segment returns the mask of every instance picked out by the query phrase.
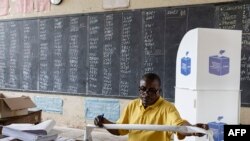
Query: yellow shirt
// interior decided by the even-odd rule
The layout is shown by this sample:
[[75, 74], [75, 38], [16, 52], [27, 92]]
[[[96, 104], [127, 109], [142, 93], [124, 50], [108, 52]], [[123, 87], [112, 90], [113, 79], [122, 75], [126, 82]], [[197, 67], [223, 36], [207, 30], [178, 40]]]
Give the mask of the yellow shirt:
[[[186, 122], [186, 121], [181, 118], [179, 114], [174, 105], [160, 97], [153, 105], [149, 106], [145, 109], [144, 108], [142, 104], [140, 99], [136, 99], [130, 102], [117, 122], [119, 124], [148, 124], [169, 125], [181, 125]], [[124, 135], [129, 134], [129, 141], [170, 141], [171, 136], [173, 132], [161, 131], [151, 131], [133, 130], [127, 131], [129, 130], [119, 130], [120, 135]]]

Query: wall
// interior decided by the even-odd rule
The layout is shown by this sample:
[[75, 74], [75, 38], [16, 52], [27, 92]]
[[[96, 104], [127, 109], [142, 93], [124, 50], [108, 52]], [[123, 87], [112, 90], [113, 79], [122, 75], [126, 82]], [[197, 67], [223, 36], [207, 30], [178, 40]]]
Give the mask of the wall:
[[[34, 93], [15, 92], [1, 91], [5, 94], [11, 96], [16, 96], [27, 95], [33, 98], [34, 96], [55, 97], [63, 99], [63, 115], [60, 114], [43, 112], [43, 120], [50, 119], [54, 119], [57, 121], [57, 125], [71, 127], [79, 128], [83, 128], [86, 123], [92, 121], [85, 121], [84, 109], [83, 104], [84, 106], [84, 101], [86, 97], [76, 96], [53, 95]], [[14, 2], [17, 0], [10, 0], [11, 6], [10, 15], [0, 17], [0, 20], [3, 19], [21, 18], [28, 17], [35, 17], [55, 15], [69, 14], [78, 13], [87, 13], [100, 11], [104, 11], [102, 8], [102, 0], [64, 0], [62, 4], [58, 6], [51, 6], [51, 11], [45, 12], [35, 12], [27, 14], [19, 14], [14, 12]], [[149, 8], [152, 7], [164, 7], [182, 5], [200, 4], [207, 3], [223, 2], [230, 1], [236, 1], [234, 0], [131, 0], [129, 9]], [[249, 119], [250, 112], [250, 108], [241, 108], [241, 124], [250, 124], [250, 117]], [[127, 104], [130, 100], [119, 99], [121, 111]]]
[[[93, 12], [104, 11], [102, 8], [102, 0], [63, 0], [63, 2], [58, 6], [51, 6], [51, 11], [47, 12], [37, 12], [26, 14], [25, 15], [16, 13], [14, 9], [14, 4], [16, 0], [9, 0], [10, 2], [10, 6], [11, 10], [10, 11], [10, 15], [2, 17], [0, 17], [0, 19], [18, 18], [39, 16], [60, 15], [64, 14], [83, 13], [88, 13]], [[235, 0], [130, 0], [130, 5], [129, 9], [138, 9], [142, 8], [159, 7], [165, 7], [181, 5], [189, 5], [196, 4], [213, 3], [220, 2], [237, 1]]]

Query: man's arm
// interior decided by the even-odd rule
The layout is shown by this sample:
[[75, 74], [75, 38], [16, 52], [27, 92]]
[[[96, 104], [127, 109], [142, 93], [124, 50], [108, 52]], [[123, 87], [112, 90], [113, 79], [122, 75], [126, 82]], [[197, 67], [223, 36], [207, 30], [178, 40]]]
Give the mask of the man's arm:
[[[116, 124], [108, 120], [104, 117], [102, 116], [104, 115], [99, 115], [94, 119], [94, 123], [96, 126], [103, 127], [103, 124]], [[120, 135], [119, 132], [119, 130], [117, 129], [107, 129], [107, 132], [108, 130], [111, 134], [116, 135]]]
[[[209, 125], [200, 123], [193, 125], [191, 125], [188, 121], [184, 120], [181, 118], [179, 113], [174, 105], [173, 105], [169, 108], [168, 113], [168, 118], [170, 119], [169, 124], [172, 125], [187, 126], [193, 126], [198, 127], [203, 129], [208, 130], [208, 126]], [[178, 139], [183, 139], [187, 136], [198, 136], [200, 137], [205, 135], [201, 133], [183, 133], [177, 132]]]

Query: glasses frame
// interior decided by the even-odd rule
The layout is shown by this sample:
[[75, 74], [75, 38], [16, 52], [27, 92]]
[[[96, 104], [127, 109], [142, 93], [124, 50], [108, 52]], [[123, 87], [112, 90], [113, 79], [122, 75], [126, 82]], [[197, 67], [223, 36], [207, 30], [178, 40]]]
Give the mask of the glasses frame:
[[[142, 95], [146, 94], [145, 93], [149, 95], [150, 96], [155, 96], [159, 90], [162, 90], [160, 89], [150, 88], [146, 89], [147, 88], [143, 86], [140, 86], [139, 87], [139, 93]], [[146, 88], [145, 89], [145, 90], [142, 89], [142, 87]], [[151, 90], [154, 89], [153, 91]], [[151, 92], [150, 93], [150, 91], [151, 91]]]

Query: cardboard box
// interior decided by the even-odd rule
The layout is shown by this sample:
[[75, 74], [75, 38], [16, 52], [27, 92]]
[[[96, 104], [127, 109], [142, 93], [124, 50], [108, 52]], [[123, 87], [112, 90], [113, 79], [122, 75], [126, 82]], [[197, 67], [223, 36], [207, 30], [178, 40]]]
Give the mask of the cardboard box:
[[9, 117], [24, 115], [27, 115], [28, 113], [28, 108], [31, 108], [36, 106], [29, 97], [24, 96], [20, 97], [6, 97], [5, 95], [1, 94], [0, 95], [0, 118]]

